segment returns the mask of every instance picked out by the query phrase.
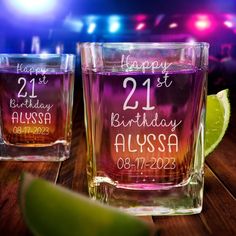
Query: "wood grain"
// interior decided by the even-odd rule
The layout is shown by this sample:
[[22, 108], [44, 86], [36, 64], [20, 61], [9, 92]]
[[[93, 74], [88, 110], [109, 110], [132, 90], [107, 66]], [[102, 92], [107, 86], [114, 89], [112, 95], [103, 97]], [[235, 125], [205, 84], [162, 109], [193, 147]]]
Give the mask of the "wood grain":
[[233, 140], [228, 133], [225, 137], [214, 152], [208, 157], [207, 156], [207, 161], [206, 161], [211, 170], [213, 170], [216, 176], [221, 179], [221, 180], [227, 188], [228, 188], [232, 195], [236, 196], [236, 163], [235, 152], [231, 151], [235, 149], [236, 141], [236, 136]]
[[73, 110], [73, 117], [72, 138], [72, 142], [70, 158], [62, 163], [62, 165], [57, 183], [69, 188], [77, 192], [83, 193], [87, 195], [88, 192], [87, 187], [86, 163], [86, 140], [84, 120], [84, 116], [83, 97], [81, 80], [79, 81], [77, 80], [74, 100], [75, 102]]
[[74, 130], [74, 136], [72, 144], [71, 155], [71, 157], [67, 160], [62, 163], [62, 165], [57, 183], [69, 188], [77, 192], [87, 194], [87, 186], [86, 165], [86, 140], [84, 128], [78, 130]]
[[213, 171], [217, 177], [221, 180], [231, 193], [236, 197], [236, 157], [235, 159], [236, 151], [236, 91], [230, 93], [231, 113], [230, 122], [227, 130], [225, 135], [223, 139], [219, 145], [214, 151], [207, 159], [206, 161], [209, 166]]
[[204, 202], [203, 209], [202, 213], [198, 215], [188, 216], [177, 216], [173, 217], [169, 216], [161, 217], [154, 217], [154, 222], [160, 226], [161, 230], [161, 235], [182, 235], [180, 236], [197, 235], [236, 235], [236, 204], [234, 196], [231, 195], [228, 190], [210, 169], [208, 166], [205, 166], [205, 183]]
[[236, 235], [236, 202], [234, 196], [232, 196], [228, 190], [223, 184], [210, 169], [206, 165], [205, 172], [205, 182], [204, 201], [204, 205], [202, 213], [200, 215], [202, 221], [213, 235]]
[[[222, 142], [216, 150], [208, 157], [205, 172], [204, 204], [202, 213], [198, 215], [186, 216], [143, 217], [143, 219], [149, 222], [153, 222], [161, 228], [161, 236], [191, 236], [220, 235], [228, 236], [232, 235], [236, 235], [236, 203], [235, 199], [236, 187], [236, 164], [235, 160], [236, 146], [236, 107], [232, 101], [233, 106], [230, 126]], [[21, 172], [26, 171], [49, 180], [78, 192], [87, 193], [86, 162], [86, 141], [83, 114], [83, 109], [81, 81], [77, 81], [75, 93], [73, 115], [73, 134], [70, 158], [62, 163], [33, 162], [10, 162], [4, 161], [0, 162], [0, 236], [16, 236], [14, 235], [25, 236], [30, 235], [22, 219], [17, 200], [17, 194], [19, 183], [19, 179]]]
[[160, 230], [160, 235], [163, 236], [169, 236], [173, 235], [180, 236], [204, 236], [209, 235], [209, 233], [208, 229], [207, 229], [199, 216], [200, 215], [191, 215], [189, 216], [171, 216], [155, 217], [153, 218], [155, 223], [159, 226]]
[[20, 176], [22, 172], [29, 172], [34, 175], [42, 177], [51, 181], [56, 182], [59, 171], [60, 163], [32, 162], [15, 162], [0, 162], [0, 235], [12, 236], [17, 235], [28, 235], [29, 233], [22, 219], [18, 203], [18, 194], [19, 182]]

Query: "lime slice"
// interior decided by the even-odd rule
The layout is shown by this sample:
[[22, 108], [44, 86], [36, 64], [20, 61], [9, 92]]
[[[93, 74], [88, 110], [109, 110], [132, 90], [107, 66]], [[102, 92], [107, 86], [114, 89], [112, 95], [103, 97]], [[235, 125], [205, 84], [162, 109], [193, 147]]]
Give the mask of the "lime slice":
[[228, 91], [227, 89], [219, 92], [215, 95], [209, 95], [207, 98], [206, 120], [205, 144], [205, 157], [214, 150], [219, 143], [222, 139], [224, 135], [229, 123], [230, 111], [230, 105], [228, 97]]
[[23, 174], [20, 189], [20, 204], [26, 223], [35, 235], [50, 236], [54, 235], [61, 236], [126, 236], [147, 236], [154, 235], [155, 231], [156, 231], [154, 226], [140, 219], [122, 212], [116, 209], [106, 206], [75, 193], [64, 188], [53, 184], [42, 179], [36, 178], [29, 174]]

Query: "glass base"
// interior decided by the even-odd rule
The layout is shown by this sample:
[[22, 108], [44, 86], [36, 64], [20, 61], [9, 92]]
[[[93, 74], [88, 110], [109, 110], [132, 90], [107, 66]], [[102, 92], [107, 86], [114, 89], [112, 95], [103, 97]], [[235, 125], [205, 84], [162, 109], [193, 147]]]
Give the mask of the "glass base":
[[99, 183], [96, 181], [89, 181], [89, 193], [92, 198], [103, 202], [112, 206], [117, 207], [128, 213], [141, 216], [142, 215], [182, 215], [195, 214], [200, 213], [202, 209], [203, 197], [203, 187], [204, 183], [203, 178], [203, 174], [197, 174], [192, 174], [191, 178], [183, 185], [163, 187], [161, 189], [159, 185], [159, 187], [153, 188], [153, 184], [149, 186], [145, 183], [145, 188], [141, 189], [143, 186], [140, 185], [140, 189], [134, 189], [133, 185], [130, 189], [126, 184], [123, 188], [122, 185], [116, 186], [103, 179], [103, 183], [101, 177], [99, 177]]
[[69, 158], [70, 150], [70, 145], [66, 142], [57, 142], [49, 146], [39, 146], [35, 147], [29, 146], [19, 146], [3, 144], [0, 144], [0, 160], [5, 160], [10, 161], [8, 160], [19, 161], [63, 161]]

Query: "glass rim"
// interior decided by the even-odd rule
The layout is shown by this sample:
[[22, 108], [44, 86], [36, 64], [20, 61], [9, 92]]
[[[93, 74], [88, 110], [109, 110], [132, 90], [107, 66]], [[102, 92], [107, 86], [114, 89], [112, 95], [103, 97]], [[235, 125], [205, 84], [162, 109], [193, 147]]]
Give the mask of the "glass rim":
[[5, 57], [18, 58], [40, 58], [45, 59], [64, 57], [68, 56], [71, 57], [76, 57], [76, 55], [74, 54], [60, 54], [46, 53], [48, 54], [40, 53], [35, 54], [31, 53], [0, 53], [0, 57], [5, 56]]
[[135, 46], [140, 47], [145, 46], [149, 47], [164, 48], [168, 49], [167, 47], [175, 48], [188, 47], [204, 47], [209, 48], [210, 44], [207, 42], [84, 42], [79, 45], [83, 48], [87, 48], [92, 46], [99, 47], [104, 47], [127, 46]]

